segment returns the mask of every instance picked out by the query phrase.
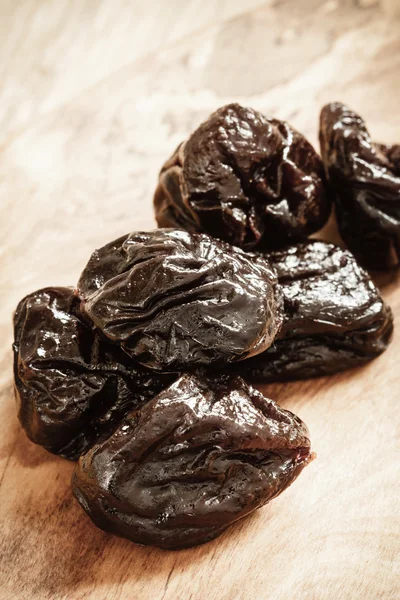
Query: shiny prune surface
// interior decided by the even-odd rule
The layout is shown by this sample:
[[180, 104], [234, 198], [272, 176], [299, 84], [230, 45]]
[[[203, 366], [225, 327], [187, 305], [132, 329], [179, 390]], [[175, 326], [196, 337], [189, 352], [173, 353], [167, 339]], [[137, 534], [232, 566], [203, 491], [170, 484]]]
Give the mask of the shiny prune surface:
[[31, 441], [43, 446], [49, 451], [74, 461], [100, 435], [105, 431], [109, 434], [127, 412], [141, 405], [171, 383], [171, 376], [155, 374], [134, 363], [118, 348], [102, 340], [75, 316], [73, 306], [73, 289], [53, 287], [40, 290], [27, 296], [19, 303], [14, 317], [15, 339], [13, 346], [14, 360], [15, 389], [21, 423]]
[[276, 248], [305, 237], [321, 228], [327, 220], [330, 212], [331, 204], [325, 189], [325, 175], [322, 161], [309, 142], [286, 122], [267, 117], [250, 108], [245, 108], [237, 104], [229, 104], [214, 112], [175, 152], [162, 168], [154, 199], [156, 220], [160, 227], [181, 227], [190, 231], [203, 231], [247, 250]]
[[215, 538], [234, 522], [270, 501], [290, 485], [312, 458], [307, 427], [298, 417], [269, 400], [238, 376], [207, 376], [203, 373], [184, 375], [141, 409], [130, 414], [110, 437], [93, 446], [80, 460], [74, 472], [72, 484], [75, 497], [98, 527], [136, 542], [168, 549], [175, 549], [197, 545]]
[[366, 272], [358, 264], [351, 253], [332, 244], [320, 241], [311, 241], [291, 246], [284, 250], [271, 252], [267, 256], [277, 272], [284, 299], [284, 324], [273, 346], [263, 353], [236, 366], [236, 372], [249, 379], [264, 382], [299, 379], [330, 374], [363, 364], [381, 354], [387, 347], [391, 339], [393, 328], [392, 312], [382, 299], [378, 290]]
[[332, 103], [323, 107], [320, 118], [320, 137], [321, 151], [331, 188], [333, 192], [339, 229], [342, 237], [359, 262], [368, 269], [375, 270], [386, 269], [398, 265], [400, 253], [400, 146], [387, 146], [373, 142], [364, 121], [359, 115], [343, 104], [339, 103]]
[[178, 229], [161, 229], [149, 232], [132, 233], [108, 244], [93, 254], [78, 283], [77, 294], [81, 300], [81, 310], [87, 320], [113, 342], [121, 344], [122, 348], [140, 363], [155, 370], [179, 372], [186, 369], [205, 365], [220, 366], [261, 352], [271, 345], [281, 325], [282, 319], [281, 296], [275, 272], [264, 258], [251, 257], [241, 250], [204, 234], [194, 234]]

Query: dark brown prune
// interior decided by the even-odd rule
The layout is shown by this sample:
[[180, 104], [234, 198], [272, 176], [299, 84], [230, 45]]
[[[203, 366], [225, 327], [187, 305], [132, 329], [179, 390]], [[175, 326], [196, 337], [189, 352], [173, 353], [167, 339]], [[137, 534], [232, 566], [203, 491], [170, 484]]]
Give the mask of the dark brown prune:
[[43, 446], [49, 451], [70, 459], [76, 459], [100, 435], [105, 431], [109, 432], [128, 411], [138, 407], [171, 383], [171, 376], [156, 375], [131, 361], [119, 348], [101, 340], [87, 327], [79, 321], [72, 311], [73, 291], [68, 288], [45, 288], [26, 297], [18, 305], [14, 319], [15, 332], [14, 361], [15, 388], [21, 424], [32, 441]]
[[270, 346], [282, 322], [281, 298], [275, 272], [265, 259], [251, 257], [239, 249], [203, 234], [193, 234], [177, 229], [161, 229], [150, 232], [132, 233], [95, 251], [83, 272], [78, 285], [77, 294], [82, 299], [81, 311], [92, 324], [112, 341], [120, 343], [123, 349], [140, 363], [155, 370], [179, 372], [188, 368], [204, 365], [218, 366], [256, 354]]
[[385, 269], [398, 265], [400, 253], [400, 145], [390, 147], [372, 142], [364, 121], [360, 116], [341, 103], [333, 103], [325, 106], [322, 110], [320, 118], [320, 137], [321, 151], [334, 197], [339, 230], [344, 241], [360, 263], [372, 270]]
[[255, 110], [231, 103], [214, 112], [191, 136], [187, 142], [182, 143], [161, 170], [154, 200], [156, 220], [160, 227], [181, 227], [190, 231], [203, 231], [247, 250], [254, 249], [260, 250], [279, 247], [305, 237], [321, 228], [328, 219], [331, 207], [330, 199], [325, 192], [325, 175], [322, 161], [308, 141], [286, 122], [264, 116]]
[[273, 346], [263, 353], [236, 366], [236, 372], [251, 380], [266, 382], [292, 380], [330, 374], [363, 364], [382, 353], [389, 344], [393, 329], [392, 311], [383, 301], [376, 287], [367, 274], [357, 263], [351, 253], [331, 244], [319, 241], [310, 241], [283, 250], [268, 253], [267, 257], [276, 270], [283, 294], [285, 315], [283, 326]]
[[215, 538], [234, 522], [270, 501], [290, 485], [312, 458], [307, 427], [297, 416], [283, 409], [236, 376], [207, 377], [202, 373], [184, 375], [141, 409], [130, 414], [110, 437], [93, 446], [80, 460], [75, 470], [72, 483], [74, 495], [96, 525], [104, 530], [129, 539], [137, 543], [152, 545], [167, 549], [175, 549], [197, 545]]

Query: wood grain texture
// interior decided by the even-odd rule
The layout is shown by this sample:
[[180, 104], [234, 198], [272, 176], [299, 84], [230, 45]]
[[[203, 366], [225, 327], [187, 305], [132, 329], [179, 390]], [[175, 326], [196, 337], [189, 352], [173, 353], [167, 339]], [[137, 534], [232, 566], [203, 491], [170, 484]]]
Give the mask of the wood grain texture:
[[43, 113], [53, 110], [100, 80], [140, 57], [190, 34], [213, 23], [220, 23], [231, 17], [255, 8], [261, 4], [266, 4], [268, 0], [215, 0], [205, 3], [201, 0], [152, 0], [149, 11], [149, 3], [144, 0], [28, 0], [0, 0], [0, 72], [2, 84], [0, 92], [0, 143]]
[[[392, 143], [400, 141], [400, 47], [399, 24], [386, 17], [380, 2], [293, 0], [271, 3], [228, 20], [210, 14], [196, 33], [192, 17], [181, 18], [175, 41], [156, 32], [167, 23], [155, 4], [149, 11], [148, 31], [161, 36], [155, 51], [145, 54], [142, 43], [130, 54], [124, 1], [70, 3], [100, 11], [106, 23], [112, 12], [114, 47], [105, 24], [95, 39], [89, 37], [76, 59], [65, 57], [76, 68], [78, 85], [68, 82], [62, 60], [85, 27], [65, 2], [0, 3], [0, 5], [24, 13], [27, 31], [37, 31], [29, 43], [33, 61], [51, 54], [52, 42], [39, 47], [40, 29], [51, 30], [61, 58], [51, 57], [55, 75], [34, 95], [35, 84], [27, 82], [27, 110], [19, 117], [13, 81], [23, 81], [25, 71], [14, 56], [10, 39], [26, 35], [2, 23], [2, 68], [7, 71], [0, 106], [20, 132], [3, 144], [0, 163], [0, 252], [1, 260], [0, 301], [0, 600], [204, 600], [293, 600], [397, 600], [400, 596], [400, 519], [399, 496], [400, 465], [399, 338], [397, 330], [389, 350], [368, 366], [329, 378], [265, 387], [263, 391], [302, 417], [309, 426], [317, 458], [284, 495], [207, 546], [174, 553], [139, 547], [98, 531], [72, 498], [69, 485], [73, 465], [29, 443], [17, 422], [12, 390], [10, 314], [21, 296], [46, 284], [74, 284], [92, 249], [128, 231], [154, 227], [151, 202], [158, 169], [169, 152], [213, 109], [229, 101], [238, 101], [290, 121], [316, 143], [318, 112], [324, 102], [340, 99], [363, 113], [376, 139]], [[383, 293], [393, 309], [397, 326], [400, 315], [400, 275], [396, 273], [382, 279]], [[93, 79], [84, 79], [106, 47], [112, 47], [113, 60], [93, 71]], [[199, 16], [205, 3], [187, 2], [187, 14]], [[52, 10], [60, 10], [58, 31]], [[119, 17], [108, 7], [120, 6]], [[149, 32], [145, 45], [155, 42]]]

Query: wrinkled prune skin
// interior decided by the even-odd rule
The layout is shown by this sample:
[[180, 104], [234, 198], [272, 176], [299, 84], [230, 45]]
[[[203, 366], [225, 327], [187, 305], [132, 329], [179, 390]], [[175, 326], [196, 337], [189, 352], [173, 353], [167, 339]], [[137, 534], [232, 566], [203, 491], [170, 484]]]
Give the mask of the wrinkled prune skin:
[[192, 135], [188, 140], [180, 145], [161, 170], [154, 200], [156, 220], [160, 227], [181, 227], [190, 231], [202, 231], [247, 250], [276, 248], [305, 237], [321, 228], [330, 216], [331, 203], [325, 189], [325, 175], [322, 161], [308, 141], [286, 122], [266, 117], [252, 109], [230, 104], [214, 112]]
[[383, 352], [390, 342], [393, 330], [393, 320], [391, 310], [383, 301], [376, 287], [368, 275], [357, 263], [351, 253], [334, 245], [319, 241], [309, 241], [283, 250], [268, 253], [268, 259], [277, 271], [279, 281], [282, 287], [285, 314], [283, 326], [273, 346], [263, 353], [237, 365], [236, 372], [253, 381], [268, 382], [300, 379], [331, 374], [366, 363]]
[[75, 461], [102, 433], [112, 431], [127, 412], [140, 406], [170, 384], [173, 378], [155, 374], [134, 363], [119, 348], [101, 340], [75, 316], [73, 309], [74, 291], [68, 288], [54, 287], [40, 290], [26, 297], [19, 303], [14, 317], [15, 341], [13, 345], [14, 359], [15, 393], [19, 407], [19, 419], [29, 438], [49, 451]]
[[275, 273], [265, 259], [250, 256], [239, 249], [203, 234], [193, 234], [179, 229], [161, 229], [149, 232], [132, 233], [95, 251], [83, 272], [77, 287], [77, 295], [82, 299], [81, 311], [94, 326], [112, 341], [120, 344], [127, 353], [140, 363], [154, 370], [176, 372], [204, 365], [219, 366], [248, 357], [262, 351], [271, 345], [280, 327], [283, 318], [280, 292]]
[[234, 522], [270, 501], [290, 485], [312, 458], [307, 427], [297, 416], [283, 409], [236, 376], [206, 377], [203, 373], [184, 375], [141, 409], [130, 414], [108, 440], [103, 440], [81, 458], [74, 472], [72, 486], [75, 497], [98, 527], [138, 543], [172, 549], [194, 546], [215, 538]]
[[339, 230], [343, 239], [361, 264], [371, 270], [387, 269], [398, 265], [400, 253], [400, 145], [390, 147], [372, 142], [365, 123], [360, 116], [341, 103], [332, 103], [323, 107], [320, 118], [320, 138], [321, 152], [334, 197]]

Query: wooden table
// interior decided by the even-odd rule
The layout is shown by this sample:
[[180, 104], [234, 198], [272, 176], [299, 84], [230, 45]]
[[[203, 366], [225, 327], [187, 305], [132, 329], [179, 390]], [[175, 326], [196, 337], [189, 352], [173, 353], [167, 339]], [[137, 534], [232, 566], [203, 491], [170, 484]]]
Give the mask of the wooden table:
[[[388, 142], [400, 141], [400, 26], [378, 0], [312, 0], [209, 2], [191, 0], [160, 3], [75, 1], [2, 0], [0, 59], [2, 82], [0, 105], [1, 300], [0, 305], [0, 596], [1, 600], [205, 600], [387, 600], [400, 598], [400, 448], [399, 444], [400, 396], [399, 339], [398, 330], [388, 351], [368, 366], [329, 378], [266, 387], [264, 392], [301, 416], [309, 425], [317, 458], [285, 494], [207, 546], [173, 553], [140, 547], [97, 531], [72, 497], [69, 485], [73, 465], [53, 456], [28, 441], [17, 421], [12, 388], [10, 314], [23, 294], [48, 284], [74, 284], [91, 251], [127, 231], [154, 227], [151, 204], [158, 168], [176, 145], [214, 108], [234, 100], [290, 121], [316, 144], [318, 113], [324, 102], [340, 99], [363, 113], [376, 139]], [[394, 310], [396, 325], [400, 314], [400, 275], [387, 276], [382, 292]]]

